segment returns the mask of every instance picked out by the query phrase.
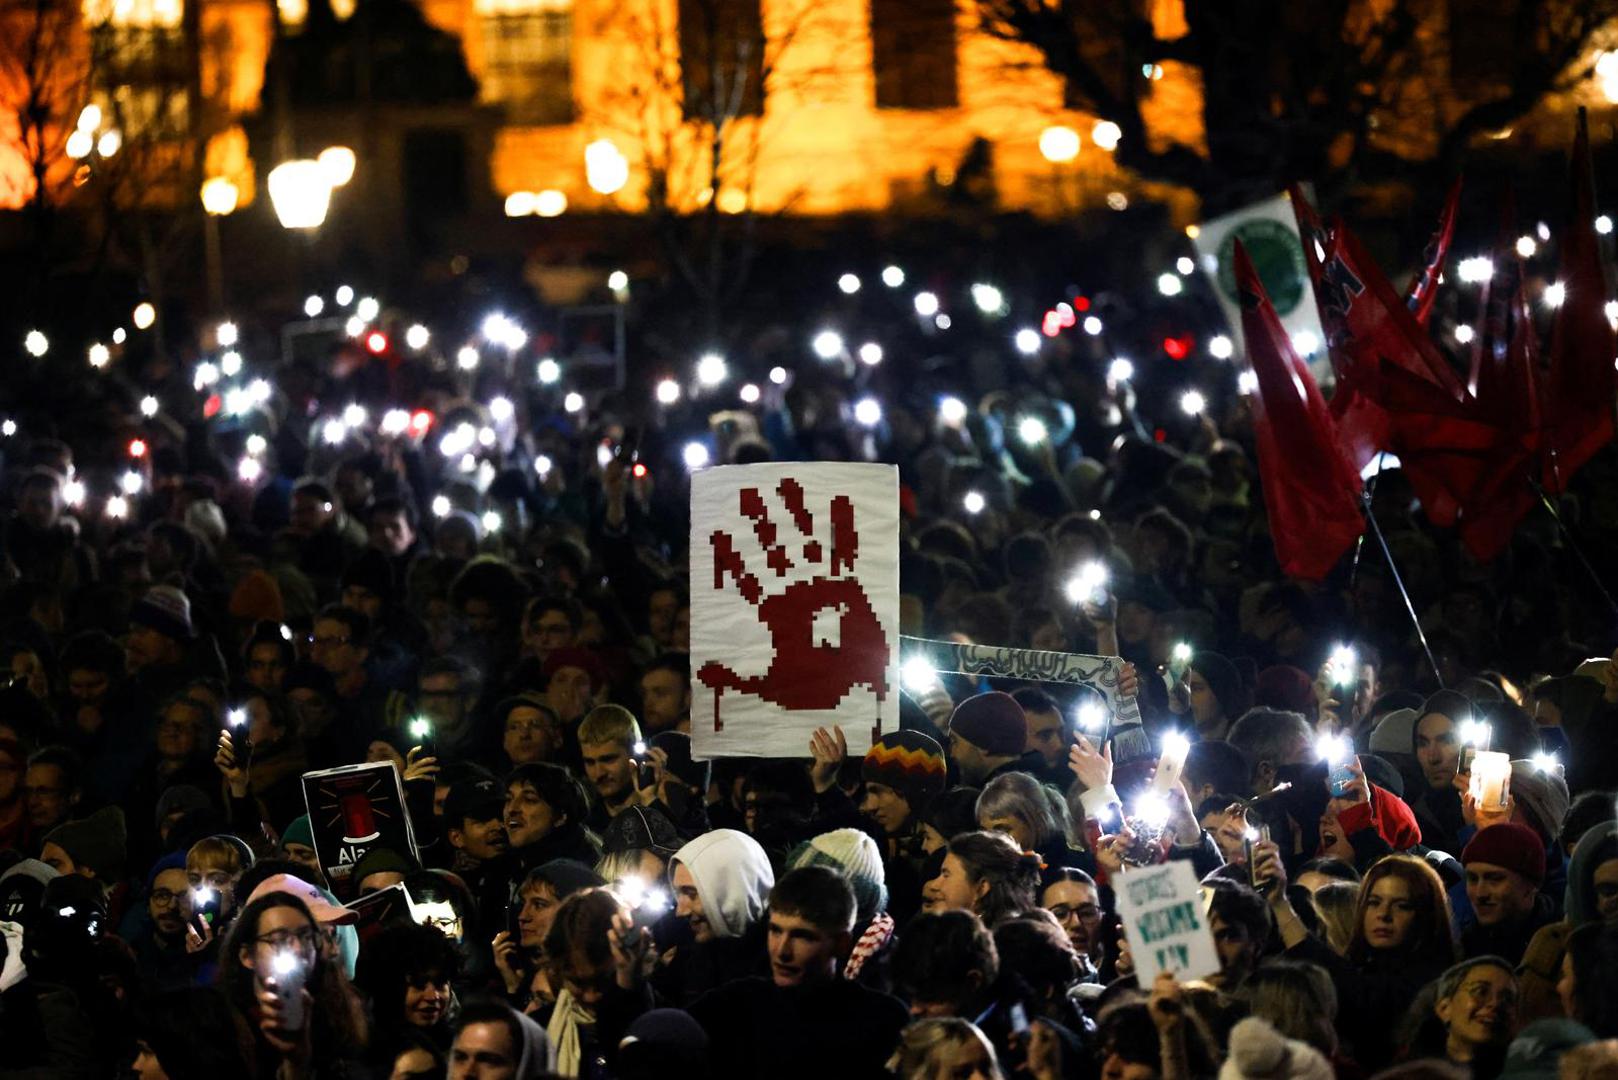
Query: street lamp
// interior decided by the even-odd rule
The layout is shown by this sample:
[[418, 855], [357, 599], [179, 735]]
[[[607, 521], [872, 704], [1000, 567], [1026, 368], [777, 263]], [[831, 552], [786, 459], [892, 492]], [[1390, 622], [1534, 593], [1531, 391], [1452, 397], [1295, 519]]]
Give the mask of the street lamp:
[[212, 177], [201, 185], [200, 196], [205, 212], [205, 258], [210, 300], [214, 311], [222, 311], [224, 307], [222, 260], [222, 248], [218, 224], [218, 219], [234, 212], [239, 205], [240, 191], [236, 184], [224, 177]]
[[330, 187], [335, 188], [345, 186], [353, 177], [356, 166], [356, 156], [353, 150], [345, 146], [330, 146], [320, 152], [317, 161], [329, 182]]
[[287, 229], [316, 229], [324, 222], [329, 208], [332, 189], [330, 176], [317, 160], [301, 159], [282, 163], [271, 170], [268, 176], [268, 185], [271, 201], [280, 223]]

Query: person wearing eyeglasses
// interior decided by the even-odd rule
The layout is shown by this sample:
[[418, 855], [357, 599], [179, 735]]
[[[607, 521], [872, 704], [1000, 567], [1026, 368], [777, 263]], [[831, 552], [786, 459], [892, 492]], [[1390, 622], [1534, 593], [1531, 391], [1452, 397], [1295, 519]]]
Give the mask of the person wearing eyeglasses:
[[147, 875], [145, 907], [132, 909], [119, 931], [134, 952], [143, 978], [143, 986], [148, 993], [182, 988], [194, 985], [202, 963], [200, 956], [186, 949], [187, 928], [192, 915], [191, 893], [184, 853], [174, 852], [160, 859]]

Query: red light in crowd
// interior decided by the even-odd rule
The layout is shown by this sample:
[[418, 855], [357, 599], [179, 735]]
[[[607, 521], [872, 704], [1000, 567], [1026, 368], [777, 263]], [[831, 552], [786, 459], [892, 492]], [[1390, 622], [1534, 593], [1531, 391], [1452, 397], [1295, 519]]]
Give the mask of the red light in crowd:
[[1166, 431], [1162, 428], [1158, 428], [1154, 430], [1153, 437], [1155, 441], [1160, 443], [1166, 441]]
[[146, 442], [141, 439], [137, 438], [130, 441], [128, 448], [129, 455], [133, 458], [141, 458], [145, 456], [148, 448]]
[[1043, 318], [1042, 331], [1046, 337], [1054, 337], [1058, 335], [1062, 328], [1060, 317], [1056, 311], [1048, 311]]
[[416, 410], [411, 417], [410, 426], [413, 433], [420, 435], [430, 429], [434, 422], [434, 414], [427, 410]]
[[1188, 338], [1167, 337], [1163, 340], [1162, 345], [1164, 352], [1171, 358], [1177, 361], [1182, 360], [1189, 354], [1191, 343]]
[[203, 408], [205, 418], [212, 418], [218, 414], [222, 408], [222, 396], [214, 392], [205, 400]]
[[1080, 313], [1089, 311], [1091, 304], [1089, 298], [1081, 295], [1075, 297], [1073, 301], [1073, 307]]
[[640, 479], [646, 476], [648, 471], [646, 466], [642, 463], [637, 462], [632, 468], [632, 474], [634, 478]]
[[373, 331], [367, 335], [365, 342], [367, 349], [374, 354], [380, 354], [388, 348], [388, 338], [379, 331]]
[[1058, 305], [1055, 311], [1058, 317], [1059, 322], [1062, 327], [1066, 328], [1074, 326], [1077, 320], [1073, 308], [1064, 303]]

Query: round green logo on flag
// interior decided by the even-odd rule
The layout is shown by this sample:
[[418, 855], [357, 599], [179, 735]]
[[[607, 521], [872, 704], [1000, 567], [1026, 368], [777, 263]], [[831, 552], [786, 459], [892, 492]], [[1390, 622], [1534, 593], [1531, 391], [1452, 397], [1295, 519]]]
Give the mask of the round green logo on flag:
[[1234, 265], [1234, 247], [1237, 240], [1242, 242], [1278, 315], [1284, 317], [1297, 308], [1304, 295], [1307, 271], [1299, 238], [1284, 224], [1271, 218], [1257, 218], [1239, 224], [1226, 233], [1218, 249], [1219, 268], [1218, 281], [1220, 288], [1231, 302], [1239, 304]]

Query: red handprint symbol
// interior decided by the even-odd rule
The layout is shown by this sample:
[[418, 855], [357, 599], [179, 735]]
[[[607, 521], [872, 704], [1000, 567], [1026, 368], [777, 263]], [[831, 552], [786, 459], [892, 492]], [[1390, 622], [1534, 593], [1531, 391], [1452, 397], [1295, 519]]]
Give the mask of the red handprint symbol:
[[[794, 582], [771, 596], [747, 567], [728, 532], [716, 529], [708, 538], [714, 554], [714, 589], [722, 589], [727, 573], [770, 634], [774, 656], [763, 676], [742, 676], [719, 662], [705, 663], [696, 677], [715, 693], [715, 731], [721, 730], [719, 700], [727, 689], [752, 694], [790, 710], [834, 709], [854, 686], [870, 687], [879, 702], [887, 696], [888, 647], [885, 635], [860, 581], [843, 575], [852, 571], [859, 552], [853, 501], [839, 495], [830, 501], [831, 547], [828, 572]], [[795, 566], [791, 555], [778, 539], [777, 530], [758, 488], [743, 488], [739, 493], [739, 511], [752, 522], [767, 568], [781, 579]], [[822, 544], [814, 538], [814, 516], [805, 508], [803, 487], [796, 479], [784, 478], [775, 490], [802, 538], [801, 559], [818, 566], [827, 557]], [[825, 612], [835, 612], [837, 630], [835, 645], [819, 641], [815, 632], [817, 620]]]

